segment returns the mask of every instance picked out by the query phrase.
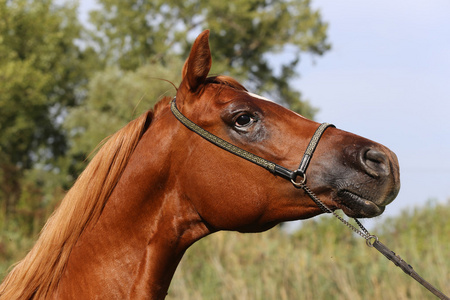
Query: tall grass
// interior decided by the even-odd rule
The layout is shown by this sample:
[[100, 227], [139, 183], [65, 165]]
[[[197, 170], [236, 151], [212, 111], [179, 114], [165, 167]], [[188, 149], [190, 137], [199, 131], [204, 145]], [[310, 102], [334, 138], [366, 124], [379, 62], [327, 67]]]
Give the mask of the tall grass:
[[[324, 299], [436, 299], [433, 295], [374, 249], [367, 247], [363, 239], [352, 234], [349, 229], [330, 216], [325, 216], [303, 222], [301, 229], [293, 235], [289, 235], [277, 228], [261, 234], [243, 234], [227, 232], [219, 232], [196, 243], [189, 249], [176, 273], [169, 292], [168, 299]], [[447, 205], [437, 204], [429, 204], [418, 209], [406, 211], [394, 218], [390, 218], [372, 230], [379, 236], [380, 240], [415, 268], [419, 274], [446, 294], [450, 294], [450, 201]]]
[[[189, 248], [178, 269], [172, 282], [167, 299], [225, 300], [232, 299], [355, 299], [436, 299], [433, 295], [389, 261], [374, 249], [367, 247], [363, 239], [351, 233], [349, 229], [329, 215], [304, 221], [300, 230], [293, 234], [287, 234], [279, 227], [260, 234], [241, 234], [233, 232], [219, 232], [201, 240]], [[389, 218], [371, 230], [379, 236], [380, 240], [414, 267], [419, 274], [446, 294], [450, 295], [450, 201], [446, 204], [435, 204], [431, 203], [419, 208], [402, 212], [399, 216]], [[33, 239], [21, 234], [20, 223], [5, 223], [5, 217], [0, 215], [0, 278], [4, 277], [9, 266], [23, 257], [33, 244]]]

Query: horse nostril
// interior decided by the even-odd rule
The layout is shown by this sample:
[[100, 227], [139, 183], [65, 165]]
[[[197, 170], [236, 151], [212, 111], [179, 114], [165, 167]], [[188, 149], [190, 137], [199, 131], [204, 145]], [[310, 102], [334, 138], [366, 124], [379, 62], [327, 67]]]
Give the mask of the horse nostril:
[[390, 171], [389, 165], [389, 161], [387, 155], [383, 152], [373, 149], [364, 149], [361, 153], [360, 157], [360, 161], [363, 168], [368, 174], [375, 177], [388, 176]]

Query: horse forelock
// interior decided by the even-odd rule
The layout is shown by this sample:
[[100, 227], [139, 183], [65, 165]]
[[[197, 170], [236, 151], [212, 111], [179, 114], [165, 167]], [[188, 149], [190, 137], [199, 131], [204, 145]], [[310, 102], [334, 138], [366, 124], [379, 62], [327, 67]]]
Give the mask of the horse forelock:
[[[40, 236], [35, 245], [23, 260], [18, 263], [7, 276], [0, 286], [0, 299], [45, 299], [49, 297], [55, 292], [68, 260], [72, 249], [83, 232], [87, 227], [93, 225], [98, 219], [107, 201], [118, 181], [130, 157], [144, 133], [151, 124], [154, 112], [149, 110], [114, 134], [103, 145], [66, 195], [59, 206], [48, 220], [41, 232]], [[154, 110], [158, 110], [157, 105]]]

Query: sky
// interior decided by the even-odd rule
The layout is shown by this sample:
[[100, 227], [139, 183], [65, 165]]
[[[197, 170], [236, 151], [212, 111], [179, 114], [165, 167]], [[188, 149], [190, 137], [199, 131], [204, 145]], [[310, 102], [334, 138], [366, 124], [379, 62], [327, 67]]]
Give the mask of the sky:
[[[312, 7], [320, 10], [324, 21], [329, 23], [329, 41], [332, 45], [332, 50], [320, 57], [303, 56], [298, 71], [302, 76], [292, 82], [319, 112], [314, 119], [320, 122], [331, 122], [341, 129], [355, 133], [385, 145], [397, 154], [400, 165], [401, 187], [399, 195], [378, 220], [399, 214], [402, 210], [423, 205], [430, 199], [440, 203], [448, 202], [450, 197], [450, 2], [446, 0], [412, 1], [398, 0], [379, 0], [375, 1], [348, 0], [344, 1], [328, 0], [312, 0]], [[81, 17], [85, 17], [92, 1], [81, 0]]]

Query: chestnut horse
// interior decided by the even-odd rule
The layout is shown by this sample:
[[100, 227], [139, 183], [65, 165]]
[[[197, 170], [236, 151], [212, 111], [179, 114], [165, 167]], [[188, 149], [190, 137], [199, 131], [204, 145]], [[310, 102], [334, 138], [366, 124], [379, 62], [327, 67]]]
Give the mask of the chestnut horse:
[[[257, 164], [224, 150], [188, 128], [176, 118], [171, 109], [171, 102], [177, 111], [204, 130], [251, 154], [289, 170], [295, 170], [319, 124], [305, 118], [262, 97], [250, 93], [235, 80], [226, 76], [207, 77], [211, 66], [211, 55], [208, 40], [209, 32], [205, 31], [196, 39], [183, 69], [183, 78], [176, 95], [176, 102], [165, 99], [112, 136], [96, 155], [75, 183], [44, 227], [38, 240], [26, 257], [14, 267], [0, 287], [0, 299], [161, 299], [165, 297], [177, 266], [188, 247], [201, 238], [220, 230], [233, 230], [243, 232], [257, 232], [266, 230], [281, 222], [309, 218], [323, 212], [308, 196], [304, 190], [295, 188], [282, 175], [268, 171]], [[307, 185], [331, 209], [341, 209], [350, 217], [373, 217], [382, 213], [386, 205], [396, 197], [399, 189], [399, 166], [395, 155], [386, 147], [350, 133], [329, 127], [323, 134], [308, 167]]]

